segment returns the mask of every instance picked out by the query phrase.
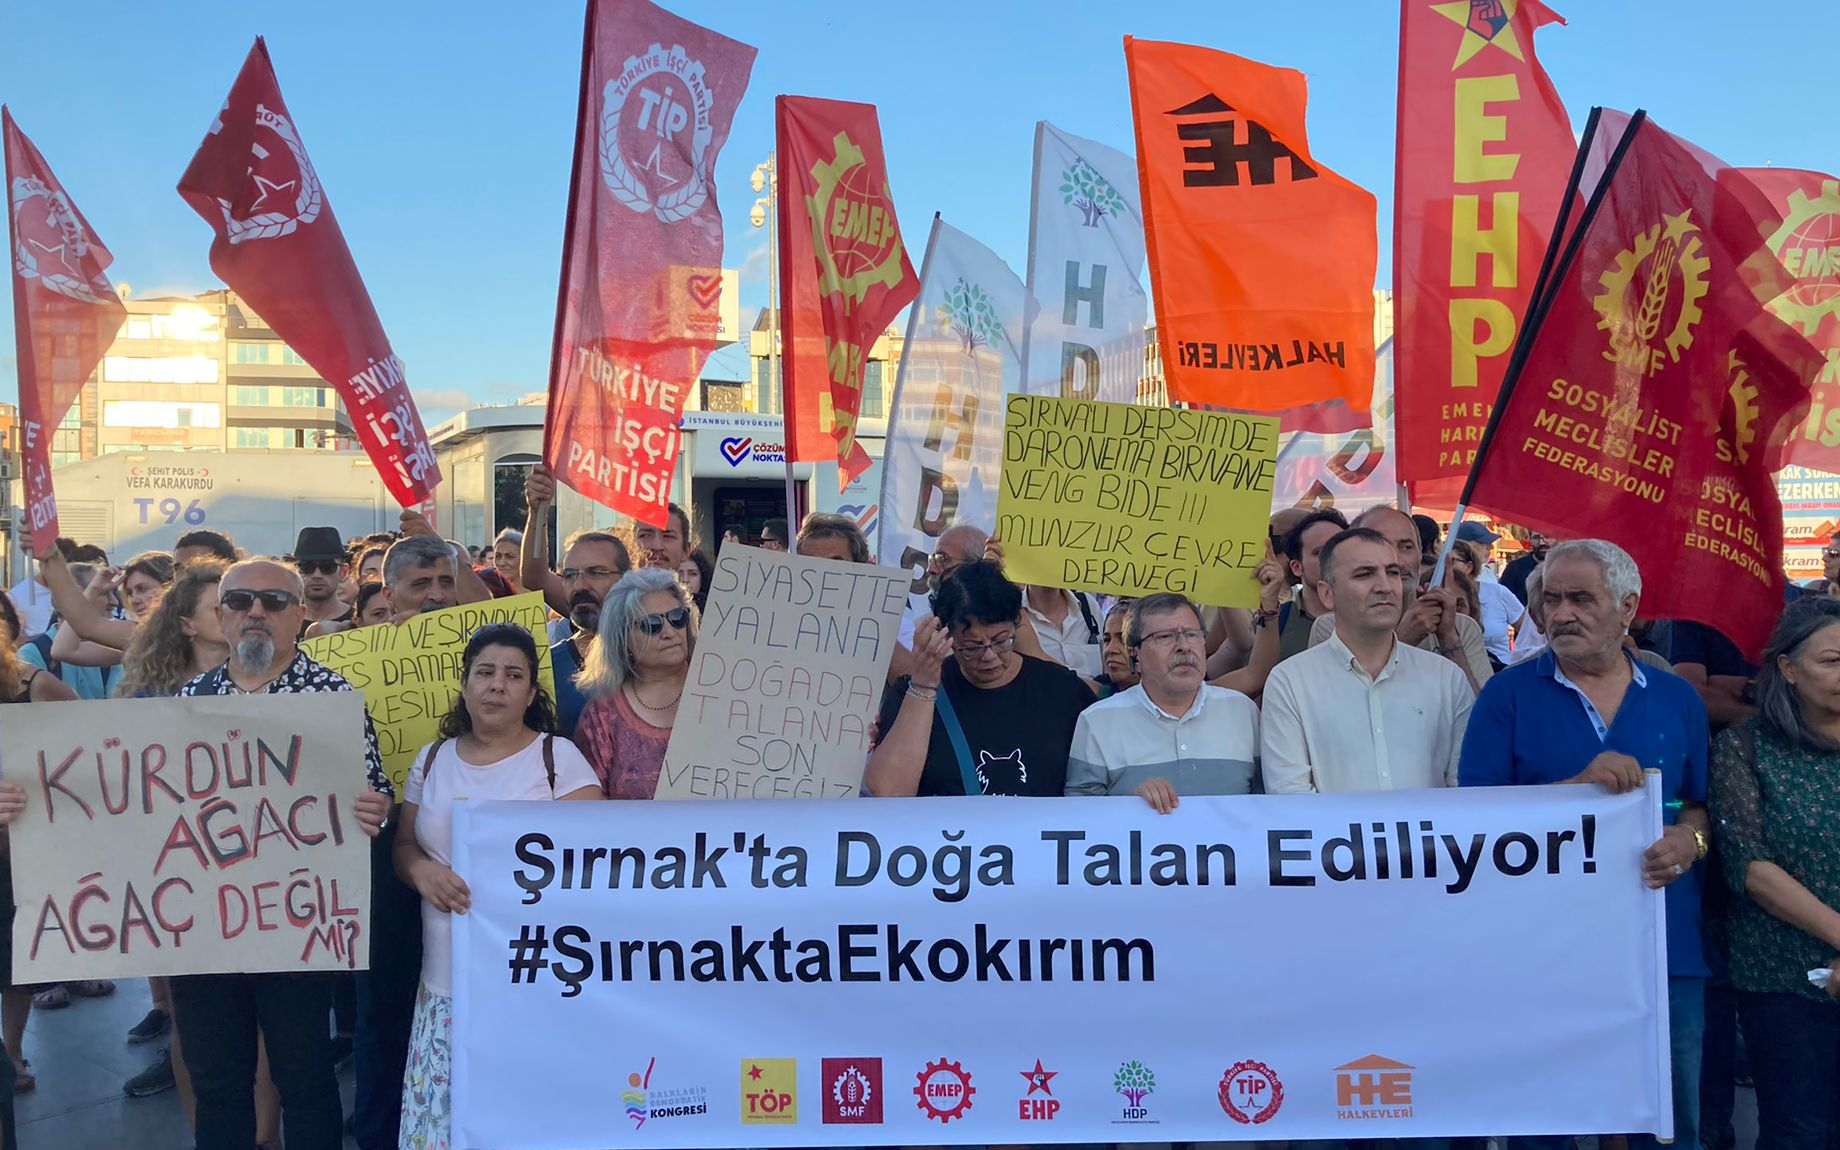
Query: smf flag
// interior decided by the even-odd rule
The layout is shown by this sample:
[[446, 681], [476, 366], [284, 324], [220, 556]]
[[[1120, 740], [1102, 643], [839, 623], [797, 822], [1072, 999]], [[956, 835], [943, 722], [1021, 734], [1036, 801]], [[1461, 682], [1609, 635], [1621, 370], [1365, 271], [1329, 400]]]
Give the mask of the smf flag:
[[1111, 147], [1062, 132], [1044, 120], [1036, 124], [1027, 281], [1029, 294], [1043, 305], [1029, 327], [1024, 356], [1027, 393], [1116, 402], [1134, 402], [1143, 373], [1148, 300], [1140, 281], [1146, 252], [1134, 159]]
[[971, 522], [987, 532], [994, 530], [1004, 431], [1003, 396], [1020, 385], [1022, 341], [1028, 318], [1027, 294], [1019, 278], [988, 248], [935, 217], [922, 265], [920, 295], [910, 312], [903, 354], [898, 370], [885, 446], [878, 555], [882, 564], [907, 569], [913, 578], [909, 610], [924, 611], [926, 565], [942, 532], [957, 521]]
[[1303, 74], [1201, 47], [1125, 38], [1160, 356], [1172, 401], [1270, 413], [1337, 398], [1362, 411], [1371, 394], [1375, 346], [1373, 324], [1377, 246], [1375, 197], [1311, 157], [1305, 127], [1307, 84]]
[[179, 194], [216, 232], [210, 251], [210, 267], [320, 376], [333, 384], [350, 415], [357, 435], [393, 497], [405, 507], [422, 503], [442, 478], [406, 379], [403, 363], [392, 350], [300, 134], [282, 97], [264, 40], [257, 38], [225, 101], [178, 184]]
[[51, 435], [107, 351], [127, 315], [105, 271], [113, 260], [67, 195], [39, 151], [17, 126], [8, 109], [0, 108], [3, 130], [23, 462], [26, 519], [34, 555], [48, 551], [60, 530], [50, 467]]
[[665, 526], [671, 476], [682, 443], [678, 426], [687, 397], [720, 334], [723, 234], [714, 181], [717, 159], [749, 79], [756, 49], [675, 16], [645, 0], [590, 0], [587, 6], [577, 130], [552, 354], [544, 448], [544, 463], [558, 479], [593, 500], [647, 523]]
[[781, 244], [780, 299], [784, 314], [782, 371], [788, 460], [838, 463], [840, 486], [867, 469], [870, 459], [855, 437], [869, 350], [902, 308], [913, 300], [919, 287], [901, 237], [887, 176], [878, 119], [873, 105], [782, 95], [775, 105], [780, 187], [777, 224]]

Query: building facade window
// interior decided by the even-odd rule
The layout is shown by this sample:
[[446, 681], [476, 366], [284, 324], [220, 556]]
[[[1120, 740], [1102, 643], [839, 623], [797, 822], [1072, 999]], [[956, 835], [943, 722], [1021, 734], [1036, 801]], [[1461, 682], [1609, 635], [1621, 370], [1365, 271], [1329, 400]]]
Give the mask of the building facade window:
[[201, 356], [149, 357], [112, 355], [104, 358], [103, 379], [112, 382], [144, 382], [193, 384], [219, 382], [219, 362], [214, 358]]
[[880, 419], [885, 417], [886, 411], [884, 384], [884, 361], [872, 359], [866, 362], [861, 405], [859, 415], [864, 418]]
[[218, 404], [197, 403], [193, 404], [159, 401], [108, 401], [103, 404], [102, 423], [107, 427], [130, 428], [140, 427], [172, 429], [185, 428], [216, 428], [221, 426], [221, 410]]

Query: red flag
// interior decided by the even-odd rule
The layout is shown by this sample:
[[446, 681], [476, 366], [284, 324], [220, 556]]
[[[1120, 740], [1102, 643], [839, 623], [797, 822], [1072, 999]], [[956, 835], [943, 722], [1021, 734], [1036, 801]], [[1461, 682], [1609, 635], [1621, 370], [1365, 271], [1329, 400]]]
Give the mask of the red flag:
[[1414, 501], [1451, 505], [1473, 461], [1530, 299], [1576, 149], [1566, 110], [1535, 54], [1535, 30], [1564, 20], [1536, 0], [1401, 0], [1394, 254], [1397, 455], [1400, 479], [1410, 484]]
[[179, 183], [179, 193], [216, 231], [210, 254], [211, 267], [312, 368], [335, 387], [352, 418], [355, 431], [393, 497], [406, 508], [422, 502], [442, 478], [405, 378], [404, 365], [392, 350], [304, 144], [284, 101], [263, 39], [257, 38], [221, 109]]
[[587, 6], [577, 130], [551, 366], [543, 459], [553, 474], [582, 494], [649, 524], [667, 525], [670, 480], [682, 442], [679, 425], [686, 399], [719, 336], [723, 231], [714, 182], [717, 158], [749, 79], [756, 50], [642, 0], [591, 0]]
[[60, 529], [50, 467], [51, 435], [106, 352], [127, 315], [105, 271], [113, 259], [67, 195], [39, 151], [18, 128], [9, 111], [0, 106], [13, 274], [13, 295], [27, 523], [34, 555], [49, 550]]
[[1637, 115], [1556, 268], [1547, 305], [1536, 309], [1535, 322], [1477, 464], [1469, 506], [1552, 534], [1609, 538], [1631, 552], [1646, 579], [1641, 610], [1647, 616], [1687, 619], [1714, 626], [1754, 657], [1765, 641], [1783, 602], [1781, 515], [1771, 475], [1790, 427], [1798, 417], [1820, 358], [1804, 339], [1764, 309], [1788, 278], [1762, 245], [1778, 222], [1759, 190], [1739, 174]]
[[776, 101], [776, 134], [780, 182], [778, 221], [781, 249], [782, 365], [788, 459], [800, 461], [837, 461], [842, 485], [866, 470], [871, 460], [855, 438], [869, 349], [900, 310], [916, 297], [920, 285], [901, 239], [887, 176], [878, 119], [873, 105], [783, 95]]
[[1807, 415], [1791, 435], [1786, 461], [1829, 473], [1840, 473], [1840, 180], [1821, 172], [1768, 168], [1740, 170], [1765, 194], [1782, 220], [1767, 244], [1795, 281], [1791, 289], [1772, 303], [1771, 310], [1814, 343], [1824, 357]]

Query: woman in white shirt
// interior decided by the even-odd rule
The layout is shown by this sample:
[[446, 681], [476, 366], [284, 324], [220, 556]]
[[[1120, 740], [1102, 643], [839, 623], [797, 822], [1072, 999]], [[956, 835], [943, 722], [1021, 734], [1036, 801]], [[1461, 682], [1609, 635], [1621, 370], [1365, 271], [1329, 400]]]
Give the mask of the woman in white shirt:
[[537, 681], [537, 651], [530, 633], [516, 624], [493, 624], [476, 631], [463, 653], [462, 690], [440, 725], [441, 738], [420, 752], [406, 782], [394, 857], [397, 873], [421, 894], [424, 954], [404, 1084], [400, 1146], [406, 1150], [444, 1150], [449, 1144], [452, 974], [449, 914], [465, 914], [471, 900], [467, 885], [450, 867], [453, 805], [456, 800], [600, 800], [602, 790], [590, 766], [571, 742], [553, 735], [557, 723], [550, 698]]

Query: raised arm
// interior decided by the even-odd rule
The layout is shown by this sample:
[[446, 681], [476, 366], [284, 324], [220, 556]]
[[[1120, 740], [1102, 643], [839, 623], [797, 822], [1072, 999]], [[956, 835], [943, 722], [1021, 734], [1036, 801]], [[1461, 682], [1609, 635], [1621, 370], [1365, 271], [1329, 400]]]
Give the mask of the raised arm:
[[[40, 566], [55, 607], [69, 629], [79, 637], [123, 651], [131, 641], [136, 625], [132, 622], [112, 618], [97, 607], [78, 586], [60, 553], [54, 549], [49, 555], [39, 557]], [[98, 573], [96, 582], [111, 578], [107, 573]]]
[[532, 467], [526, 482], [527, 515], [520, 547], [519, 583], [528, 590], [542, 590], [547, 606], [566, 618], [569, 612], [567, 586], [563, 579], [552, 570], [548, 550], [547, 512], [556, 492], [555, 482], [541, 463]]
[[930, 746], [936, 694], [941, 688], [941, 670], [951, 648], [951, 636], [935, 617], [920, 621], [915, 633], [914, 670], [892, 724], [888, 727], [870, 757], [864, 779], [872, 795], [879, 797], [910, 797], [916, 795]]

